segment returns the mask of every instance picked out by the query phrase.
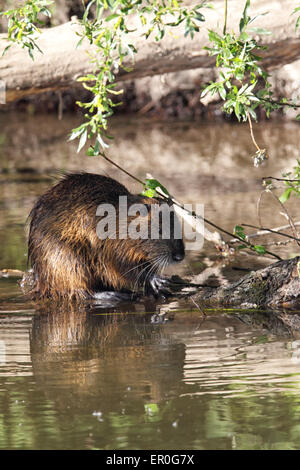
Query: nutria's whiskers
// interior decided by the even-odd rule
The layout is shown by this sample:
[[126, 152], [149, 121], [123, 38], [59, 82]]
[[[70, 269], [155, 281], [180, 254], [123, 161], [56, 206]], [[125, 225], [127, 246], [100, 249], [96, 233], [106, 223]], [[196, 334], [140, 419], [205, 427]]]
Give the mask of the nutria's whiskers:
[[120, 274], [123, 276], [124, 276], [130, 272], [134, 270], [136, 270], [140, 268], [140, 267], [146, 265], [144, 264], [149, 264], [149, 261], [148, 260], [144, 262], [139, 264], [136, 266], [135, 266], [127, 271], [126, 271], [123, 273]]

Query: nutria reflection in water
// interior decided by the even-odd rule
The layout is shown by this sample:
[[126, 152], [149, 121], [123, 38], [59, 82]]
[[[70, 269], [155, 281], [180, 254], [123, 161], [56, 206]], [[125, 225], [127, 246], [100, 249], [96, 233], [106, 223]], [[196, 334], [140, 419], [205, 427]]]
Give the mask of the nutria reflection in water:
[[[161, 325], [151, 324], [151, 316], [140, 312], [133, 314], [124, 307], [116, 314], [99, 315], [100, 310], [85, 308], [78, 309], [75, 304], [67, 308], [62, 306], [54, 310], [50, 307], [38, 309], [33, 319], [30, 345], [34, 379], [47, 398], [56, 403], [57, 408], [63, 411], [66, 403], [75, 409], [84, 407], [93, 411], [100, 406], [102, 411], [119, 410], [121, 406], [130, 405], [133, 399], [142, 407], [151, 401], [155, 403], [172, 396], [181, 384], [185, 354], [185, 345], [166, 331]], [[127, 306], [133, 308], [132, 304]]]
[[[176, 216], [172, 211], [169, 223], [169, 237], [163, 237], [160, 217], [154, 224], [152, 213], [152, 205], [160, 207], [164, 201], [132, 194], [121, 184], [109, 177], [87, 173], [77, 173], [66, 176], [38, 199], [30, 214], [30, 226], [28, 246], [28, 256], [31, 264], [33, 282], [31, 293], [35, 298], [52, 298], [83, 299], [97, 297], [97, 293], [107, 291], [132, 292], [142, 288], [144, 293], [157, 295], [166, 293], [169, 281], [159, 275], [168, 264], [181, 261], [184, 257], [184, 245], [181, 237], [175, 237]], [[148, 235], [144, 238], [123, 237], [122, 230], [121, 211], [119, 205], [120, 197], [126, 197], [128, 208], [138, 204], [148, 210], [138, 218], [141, 232]], [[112, 230], [106, 238], [100, 237], [97, 228], [97, 209], [103, 205], [113, 207], [115, 219]], [[127, 227], [137, 217], [131, 216], [128, 211], [125, 222]], [[153, 225], [159, 235], [158, 239], [152, 237]]]

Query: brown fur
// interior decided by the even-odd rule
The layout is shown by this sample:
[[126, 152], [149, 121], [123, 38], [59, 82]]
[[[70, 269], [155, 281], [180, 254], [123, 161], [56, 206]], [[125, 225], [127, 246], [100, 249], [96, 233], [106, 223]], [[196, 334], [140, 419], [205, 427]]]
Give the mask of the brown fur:
[[[30, 226], [28, 246], [28, 255], [33, 272], [33, 283], [32, 294], [37, 298], [74, 298], [79, 299], [91, 297], [97, 292], [105, 290], [137, 290], [141, 285], [145, 287], [152, 276], [156, 274], [162, 266], [172, 262], [172, 255], [179, 253], [183, 258], [184, 250], [182, 240], [120, 239], [116, 232], [116, 239], [109, 238], [102, 240], [97, 236], [96, 227], [99, 219], [96, 215], [96, 209], [102, 203], [109, 203], [118, 208], [119, 196], [128, 196], [128, 205], [135, 203], [151, 204], [159, 202], [157, 200], [130, 194], [126, 188], [115, 180], [104, 176], [86, 173], [68, 175], [38, 199], [30, 214]], [[150, 224], [150, 216], [144, 218], [142, 223]]]

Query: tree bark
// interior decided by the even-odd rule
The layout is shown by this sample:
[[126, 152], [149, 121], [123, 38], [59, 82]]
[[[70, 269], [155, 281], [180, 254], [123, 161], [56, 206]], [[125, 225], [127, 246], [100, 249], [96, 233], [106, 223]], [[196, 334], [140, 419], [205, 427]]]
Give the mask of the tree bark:
[[[79, 48], [75, 48], [80, 38], [77, 34], [80, 30], [80, 25], [74, 20], [67, 23], [53, 28], [43, 30], [37, 42], [43, 53], [35, 51], [35, 61], [31, 60], [26, 50], [21, 48], [17, 45], [12, 45], [0, 60], [0, 79], [5, 83], [6, 91], [6, 102], [11, 102], [27, 96], [42, 93], [48, 91], [63, 90], [78, 85], [77, 78], [94, 70], [88, 54], [93, 53], [93, 47], [85, 40]], [[203, 10], [206, 19], [205, 23], [200, 23], [201, 29], [194, 39], [184, 38], [182, 27], [172, 29], [173, 36], [166, 34], [162, 41], [156, 42], [152, 36], [147, 40], [137, 35], [141, 32], [132, 33], [131, 39], [136, 45], [138, 52], [135, 57], [134, 69], [128, 73], [121, 70], [116, 79], [121, 81], [190, 69], [201, 68], [205, 70], [214, 67], [216, 57], [210, 57], [203, 47], [208, 45], [207, 29], [221, 29], [224, 21], [224, 9], [223, 2], [213, 10]], [[268, 11], [270, 13], [260, 17], [254, 25], [267, 29], [273, 34], [259, 37], [261, 43], [268, 46], [267, 50], [260, 53], [263, 58], [262, 66], [269, 71], [279, 66], [290, 63], [300, 58], [300, 42], [299, 33], [295, 32], [296, 15], [290, 15], [297, 4], [296, 0], [283, 1], [269, 0], [252, 0], [251, 15]], [[229, 5], [228, 31], [237, 30], [244, 5], [240, 0], [232, 0]], [[7, 45], [6, 35], [1, 34], [0, 39], [0, 56]], [[131, 61], [127, 58], [124, 65], [131, 66]]]
[[284, 308], [300, 308], [300, 256], [289, 260], [283, 260], [247, 275], [238, 281], [233, 283], [226, 287], [222, 286], [218, 288], [209, 288], [211, 287], [197, 289], [197, 293], [191, 296], [194, 302], [199, 302], [203, 305], [230, 307], [261, 308], [261, 307]]

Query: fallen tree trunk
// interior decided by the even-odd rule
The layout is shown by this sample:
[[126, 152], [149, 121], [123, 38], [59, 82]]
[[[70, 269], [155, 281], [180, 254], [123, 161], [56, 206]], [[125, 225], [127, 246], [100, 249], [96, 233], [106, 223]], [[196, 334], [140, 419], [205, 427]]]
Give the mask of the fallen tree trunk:
[[190, 298], [195, 302], [199, 302], [203, 305], [229, 307], [261, 308], [261, 307], [284, 308], [300, 308], [300, 256], [289, 260], [283, 260], [259, 270], [250, 273], [238, 281], [224, 287], [214, 288], [209, 287], [197, 289], [197, 293], [193, 294]]
[[[6, 91], [6, 102], [11, 102], [27, 96], [42, 93], [48, 91], [63, 90], [78, 85], [77, 78], [93, 70], [88, 53], [93, 53], [93, 48], [87, 41], [83, 41], [81, 47], [76, 48], [79, 38], [80, 25], [74, 20], [65, 24], [52, 28], [43, 30], [37, 42], [43, 53], [35, 52], [35, 61], [31, 60], [26, 50], [22, 49], [17, 45], [10, 47], [0, 61], [0, 79], [5, 83]], [[217, 24], [222, 25], [224, 20], [223, 3], [214, 10], [205, 10], [206, 22], [201, 24], [201, 30], [194, 39], [184, 38], [182, 27], [172, 30], [176, 35], [177, 39], [167, 34], [161, 42], [156, 42], [152, 36], [147, 40], [136, 33], [132, 33], [132, 39], [138, 51], [135, 57], [134, 69], [128, 73], [120, 70], [117, 80], [121, 81], [196, 68], [208, 69], [214, 67], [215, 57], [210, 57], [203, 47], [208, 45], [207, 29], [215, 29]], [[259, 1], [253, 0], [252, 5], [252, 12], [263, 7], [264, 11], [269, 11], [268, 15], [261, 16], [257, 25], [272, 32], [270, 36], [261, 36], [261, 43], [267, 45], [268, 49], [262, 53], [263, 59], [262, 64], [265, 69], [269, 71], [279, 66], [290, 63], [300, 58], [300, 37], [296, 35], [294, 26], [296, 19], [291, 13], [296, 5], [297, 1], [282, 2], [273, 0]], [[227, 27], [228, 31], [237, 29], [244, 5], [244, 1], [232, 0], [229, 5], [230, 11]], [[3, 33], [0, 37], [0, 56], [8, 44]], [[124, 65], [129, 66], [133, 64], [126, 58]]]

